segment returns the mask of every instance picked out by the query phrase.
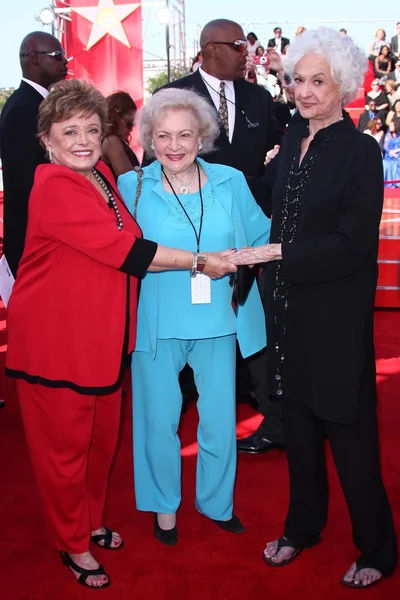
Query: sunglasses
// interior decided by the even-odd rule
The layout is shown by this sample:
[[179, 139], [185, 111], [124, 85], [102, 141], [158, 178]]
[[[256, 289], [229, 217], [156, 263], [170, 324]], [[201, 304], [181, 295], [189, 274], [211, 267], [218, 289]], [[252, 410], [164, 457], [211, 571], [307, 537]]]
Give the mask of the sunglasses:
[[235, 51], [240, 52], [244, 52], [247, 48], [247, 41], [245, 40], [235, 40], [232, 42], [211, 42], [209, 43], [227, 45], [234, 49]]
[[123, 121], [125, 122], [127, 130], [128, 129], [132, 129], [134, 125], [135, 121], [136, 120], [127, 120], [122, 114], [118, 112], [118, 114]]
[[[51, 51], [53, 52], [41, 51], [33, 50], [30, 52], [33, 52], [37, 54], [43, 54], [51, 57], [60, 62], [64, 60], [65, 60], [66, 56], [65, 52], [63, 50], [59, 51]], [[19, 55], [21, 56], [29, 56], [30, 54], [31, 53], [28, 53], [24, 54]]]

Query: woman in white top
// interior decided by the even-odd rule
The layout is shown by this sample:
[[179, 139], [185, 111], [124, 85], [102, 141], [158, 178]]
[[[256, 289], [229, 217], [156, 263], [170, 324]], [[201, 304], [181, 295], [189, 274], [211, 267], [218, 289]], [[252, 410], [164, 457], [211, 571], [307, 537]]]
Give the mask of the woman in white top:
[[381, 28], [376, 31], [375, 36], [371, 43], [369, 47], [369, 52], [370, 58], [372, 57], [373, 58], [377, 57], [380, 53], [381, 47], [386, 44], [386, 33], [384, 29]]
[[380, 147], [381, 151], [383, 150], [384, 133], [382, 130], [382, 120], [379, 118], [373, 118], [368, 122], [367, 129], [363, 133], [370, 135], [376, 140]]
[[398, 89], [398, 85], [395, 81], [391, 80], [387, 80], [385, 83], [385, 92], [390, 104], [390, 107], [393, 107], [394, 103], [398, 100], [400, 99], [400, 97]]
[[246, 39], [247, 39], [247, 46], [248, 54], [252, 56], [254, 56], [258, 47], [261, 45], [255, 33], [253, 32], [249, 32]]

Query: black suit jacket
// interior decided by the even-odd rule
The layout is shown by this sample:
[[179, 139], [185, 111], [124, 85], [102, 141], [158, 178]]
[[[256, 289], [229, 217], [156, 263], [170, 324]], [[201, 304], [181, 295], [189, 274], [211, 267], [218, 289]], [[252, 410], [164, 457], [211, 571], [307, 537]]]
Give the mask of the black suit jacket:
[[[275, 116], [271, 95], [261, 87], [243, 80], [234, 81], [235, 97], [235, 123], [232, 141], [231, 144], [221, 123], [220, 132], [215, 142], [215, 151], [204, 156], [205, 161], [224, 164], [235, 168], [243, 172], [245, 176], [258, 176], [262, 174], [266, 152], [281, 141], [284, 133]], [[170, 83], [166, 87], [190, 89], [202, 95], [218, 113], [200, 73], [196, 71], [195, 73]]]
[[[283, 53], [286, 47], [290, 44], [290, 40], [288, 38], [282, 37], [281, 38], [281, 52]], [[276, 42], [275, 43], [275, 38], [271, 38], [268, 42], [268, 48], [275, 48]]]
[[[361, 387], [363, 377], [369, 378], [371, 396], [375, 396], [375, 369], [373, 339], [373, 323], [374, 301], [377, 278], [377, 256], [379, 229], [383, 200], [383, 168], [379, 146], [374, 139], [357, 131], [347, 114], [345, 120], [317, 133], [312, 142], [318, 153], [302, 196], [297, 232], [294, 241], [282, 245], [282, 267], [286, 282], [290, 285], [287, 310], [285, 311], [286, 335], [280, 338], [285, 357], [282, 378], [283, 395], [289, 399], [303, 403], [310, 407], [318, 418], [339, 423], [351, 423], [355, 420], [359, 403], [371, 400]], [[293, 118], [289, 126], [278, 157], [277, 175], [272, 196], [271, 243], [280, 242], [280, 235], [287, 178], [300, 140], [308, 133], [307, 122], [300, 118]], [[267, 321], [269, 355], [268, 372], [271, 394], [276, 390], [276, 353], [274, 347], [282, 321], [275, 325], [276, 303], [274, 299], [276, 261], [266, 264], [264, 299]]]
[[397, 82], [396, 77], [396, 71], [395, 70], [391, 71], [388, 75], [388, 79], [392, 80], [396, 82]]
[[0, 116], [0, 147], [3, 173], [4, 193], [4, 253], [15, 276], [23, 251], [27, 222], [29, 196], [33, 184], [34, 174], [37, 166], [45, 161], [45, 152], [36, 136], [37, 132], [37, 120], [39, 107], [43, 97], [30, 85], [22, 80], [19, 87], [6, 102]]
[[[370, 121], [369, 111], [364, 111], [366, 112], [361, 113], [358, 121], [357, 128], [357, 129], [362, 132], [366, 130], [364, 129], [367, 129], [368, 122]], [[378, 111], [375, 116], [374, 118], [378, 118], [382, 119], [383, 125], [385, 120], [382, 111]]]
[[396, 35], [391, 38], [391, 52], [394, 53], [399, 53], [398, 36]]

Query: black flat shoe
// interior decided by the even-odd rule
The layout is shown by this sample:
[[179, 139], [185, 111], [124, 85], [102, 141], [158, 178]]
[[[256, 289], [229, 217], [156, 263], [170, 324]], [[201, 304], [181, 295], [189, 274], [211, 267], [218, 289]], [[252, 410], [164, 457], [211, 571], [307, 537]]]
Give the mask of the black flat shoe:
[[155, 512], [154, 517], [154, 534], [157, 539], [161, 542], [169, 546], [175, 546], [178, 540], [178, 531], [175, 525], [172, 529], [166, 530], [162, 529], [159, 525], [157, 515]]
[[231, 519], [227, 521], [224, 521], [212, 519], [213, 522], [217, 524], [220, 528], [226, 531], [233, 533], [243, 533], [245, 530], [244, 526], [241, 523], [237, 516], [233, 515]]
[[245, 438], [237, 440], [237, 447], [238, 451], [242, 453], [253, 454], [263, 454], [274, 450], [285, 451], [285, 446], [282, 444], [275, 443], [263, 436], [255, 432], [255, 433]]
[[116, 546], [112, 546], [112, 535], [113, 531], [111, 529], [104, 527], [106, 533], [102, 534], [91, 535], [91, 539], [95, 544], [101, 548], [113, 550], [117, 550], [121, 549], [124, 545], [124, 541], [121, 540], [120, 544]]
[[[110, 578], [101, 565], [96, 569], [89, 570], [81, 567], [76, 564], [71, 558], [68, 553], [64, 552], [60, 552], [61, 558], [64, 564], [69, 568], [80, 574], [79, 578], [76, 578], [77, 582], [91, 589], [103, 589], [110, 586], [111, 582]], [[102, 575], [107, 576], [108, 582], [96, 586], [87, 584], [86, 582], [88, 577]]]

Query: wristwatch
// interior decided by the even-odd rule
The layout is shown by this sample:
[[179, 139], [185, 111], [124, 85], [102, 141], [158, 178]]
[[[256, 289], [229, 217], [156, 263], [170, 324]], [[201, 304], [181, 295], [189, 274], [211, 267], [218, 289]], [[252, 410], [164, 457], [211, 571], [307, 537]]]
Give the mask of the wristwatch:
[[208, 258], [207, 256], [202, 255], [198, 255], [197, 258], [197, 272], [203, 272], [204, 269], [206, 265]]

